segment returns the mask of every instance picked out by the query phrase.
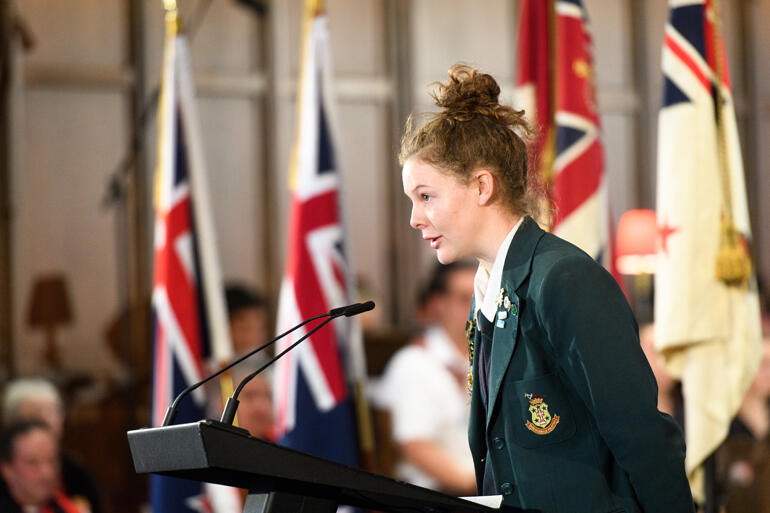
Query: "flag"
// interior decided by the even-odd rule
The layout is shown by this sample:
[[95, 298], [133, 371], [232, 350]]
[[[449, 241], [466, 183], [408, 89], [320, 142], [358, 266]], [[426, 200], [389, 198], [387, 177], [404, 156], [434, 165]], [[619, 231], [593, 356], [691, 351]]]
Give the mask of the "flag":
[[[335, 142], [335, 126], [331, 98], [331, 61], [328, 23], [320, 1], [308, 1], [305, 6], [302, 55], [298, 93], [298, 122], [290, 172], [290, 217], [285, 275], [280, 290], [277, 330], [281, 332], [297, 324], [302, 320], [348, 303], [356, 297], [350, 274], [351, 269], [341, 207], [341, 178]], [[360, 465], [359, 441], [367, 438], [366, 432], [357, 429], [356, 412], [362, 398], [357, 392], [361, 392], [365, 372], [360, 324], [353, 318], [340, 318], [317, 332], [278, 361], [274, 375], [277, 430], [281, 444], [353, 466]], [[278, 352], [302, 337], [308, 330], [301, 328], [279, 343]]]
[[514, 98], [516, 106], [524, 109], [529, 122], [538, 132], [532, 146], [538, 177], [544, 187], [552, 214], [541, 220], [553, 233], [575, 244], [609, 268], [613, 268], [609, 242], [610, 222], [606, 178], [600, 132], [600, 124], [596, 106], [591, 36], [588, 29], [588, 17], [581, 0], [523, 0], [521, 4], [517, 53], [517, 80]]
[[[703, 475], [700, 464], [722, 443], [761, 360], [761, 328], [756, 281], [748, 265], [751, 236], [742, 163], [726, 58], [718, 21], [718, 12], [712, 0], [672, 0], [664, 37], [662, 62], [664, 81], [663, 104], [659, 114], [657, 212], [660, 240], [655, 285], [656, 342], [664, 357], [668, 370], [682, 381], [685, 405], [686, 467], [695, 498], [703, 501]], [[738, 269], [737, 275], [729, 272], [730, 267]]]
[[[162, 84], [158, 115], [158, 153], [155, 183], [154, 273], [152, 294], [154, 343], [152, 421], [155, 427], [161, 425], [167, 407], [183, 389], [205, 377], [205, 363], [210, 357], [219, 362], [230, 359], [232, 355], [210, 206], [208, 202], [207, 181], [186, 40], [178, 30], [179, 23], [174, 6], [169, 5], [166, 15], [166, 36], [163, 61]], [[150, 487], [151, 504], [154, 513], [237, 513], [243, 509], [235, 489], [173, 478], [152, 475]], [[176, 423], [199, 421], [206, 416], [206, 397], [199, 387], [180, 403]]]

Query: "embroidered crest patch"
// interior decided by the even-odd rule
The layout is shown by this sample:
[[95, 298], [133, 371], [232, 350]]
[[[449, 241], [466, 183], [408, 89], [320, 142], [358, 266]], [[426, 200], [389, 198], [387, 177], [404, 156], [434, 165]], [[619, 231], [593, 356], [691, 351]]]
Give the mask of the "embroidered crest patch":
[[528, 410], [531, 416], [531, 421], [526, 421], [526, 427], [535, 434], [544, 435], [551, 433], [559, 423], [559, 415], [551, 415], [548, 405], [544, 400], [545, 396], [530, 394], [523, 394], [528, 399], [529, 405]]

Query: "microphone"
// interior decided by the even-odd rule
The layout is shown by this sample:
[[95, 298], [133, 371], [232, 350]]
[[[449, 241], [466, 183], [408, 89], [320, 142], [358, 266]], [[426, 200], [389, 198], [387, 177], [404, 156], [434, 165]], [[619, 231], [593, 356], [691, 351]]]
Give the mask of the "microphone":
[[[168, 408], [161, 426], [165, 427], [172, 424], [176, 416], [178, 406], [182, 399], [199, 387], [241, 362], [260, 351], [270, 346], [282, 338], [308, 323], [314, 320], [326, 317], [330, 317], [335, 318], [343, 315], [350, 316], [347, 312], [352, 309], [356, 311], [365, 305], [372, 304], [365, 311], [370, 310], [374, 307], [374, 303], [370, 301], [366, 303], [357, 303], [333, 309], [329, 312], [311, 317], [298, 324], [292, 328], [282, 333], [271, 340], [239, 358], [228, 365], [200, 381], [186, 388], [179, 394]], [[324, 325], [326, 323], [322, 323], [319, 327]], [[330, 322], [330, 318], [325, 322]]]
[[237, 398], [244, 387], [247, 383], [280, 358], [295, 347], [331, 321], [342, 316], [350, 317], [373, 309], [375, 305], [373, 301], [368, 301], [364, 303], [358, 303], [333, 309], [328, 314], [329, 318], [325, 320], [316, 326], [310, 331], [262, 366], [258, 369], [244, 378], [240, 383], [232, 395], [227, 401], [222, 415], [220, 421], [225, 424], [232, 425], [239, 402]]
[[337, 308], [330, 310], [330, 316], [335, 317], [345, 315], [343, 316], [350, 317], [374, 309], [375, 305], [373, 301], [368, 301], [364, 303], [357, 303]]

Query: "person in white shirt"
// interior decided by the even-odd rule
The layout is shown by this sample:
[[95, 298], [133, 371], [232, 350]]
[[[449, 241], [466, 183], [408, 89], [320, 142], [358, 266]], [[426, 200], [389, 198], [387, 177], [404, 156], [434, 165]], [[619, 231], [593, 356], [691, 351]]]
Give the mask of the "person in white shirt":
[[475, 477], [467, 437], [467, 429], [469, 414], [469, 397], [467, 389], [467, 375], [469, 367], [464, 319], [472, 297], [475, 263], [459, 262], [451, 265], [438, 267], [434, 273], [426, 300], [432, 303], [432, 316], [424, 332], [395, 354], [386, 367], [380, 386], [381, 401], [391, 412], [393, 438], [399, 451], [396, 473], [399, 478], [417, 485], [457, 494], [471, 495], [475, 489]]

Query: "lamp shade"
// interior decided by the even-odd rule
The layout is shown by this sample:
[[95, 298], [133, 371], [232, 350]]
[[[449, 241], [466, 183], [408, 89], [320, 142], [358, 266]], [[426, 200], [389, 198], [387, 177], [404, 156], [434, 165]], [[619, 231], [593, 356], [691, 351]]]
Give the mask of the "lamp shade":
[[46, 327], [67, 324], [72, 320], [72, 315], [67, 284], [63, 275], [55, 274], [37, 278], [34, 283], [27, 318], [27, 325], [31, 327]]
[[654, 210], [636, 209], [625, 212], [619, 220], [616, 243], [616, 263], [619, 271], [623, 274], [635, 275], [640, 274], [651, 274], [655, 271], [658, 231], [656, 216]]

